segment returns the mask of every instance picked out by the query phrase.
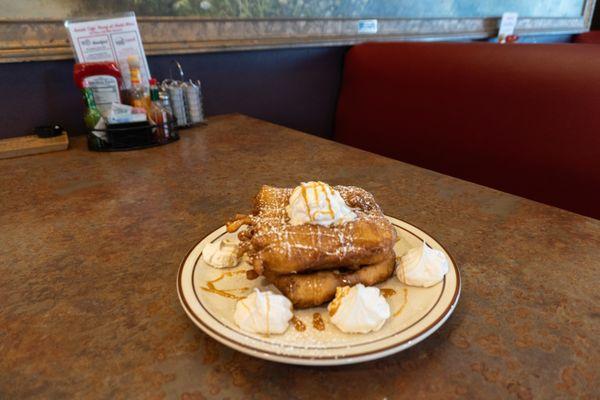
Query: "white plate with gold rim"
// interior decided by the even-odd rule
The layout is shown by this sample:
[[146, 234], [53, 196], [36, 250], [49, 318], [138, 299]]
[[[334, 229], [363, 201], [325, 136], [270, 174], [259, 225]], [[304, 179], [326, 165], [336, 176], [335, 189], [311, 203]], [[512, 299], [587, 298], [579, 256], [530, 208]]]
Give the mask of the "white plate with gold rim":
[[[352, 364], [372, 360], [393, 354], [415, 345], [433, 333], [449, 318], [459, 299], [461, 285], [459, 271], [454, 261], [440, 243], [418, 228], [404, 221], [388, 217], [397, 230], [399, 239], [394, 248], [397, 255], [401, 256], [410, 248], [418, 246], [424, 241], [430, 246], [443, 251], [448, 258], [450, 268], [443, 281], [430, 288], [409, 287], [400, 283], [395, 276], [377, 286], [386, 289], [392, 315], [380, 331], [366, 334], [347, 334], [342, 332], [331, 323], [325, 306], [301, 310], [294, 310], [295, 317], [306, 327], [302, 332], [301, 327], [291, 323], [285, 334], [269, 336], [244, 332], [235, 324], [233, 316], [237, 299], [247, 295], [256, 287], [278, 292], [261, 277], [251, 280], [247, 279], [246, 272], [252, 268], [244, 262], [234, 268], [224, 270], [212, 268], [200, 258], [205, 244], [236, 235], [227, 233], [224, 226], [211, 233], [196, 245], [186, 256], [179, 269], [177, 281], [178, 295], [185, 312], [197, 326], [214, 339], [238, 351], [267, 360], [291, 364], [319, 366]], [[315, 313], [320, 314], [323, 324], [313, 323]]]

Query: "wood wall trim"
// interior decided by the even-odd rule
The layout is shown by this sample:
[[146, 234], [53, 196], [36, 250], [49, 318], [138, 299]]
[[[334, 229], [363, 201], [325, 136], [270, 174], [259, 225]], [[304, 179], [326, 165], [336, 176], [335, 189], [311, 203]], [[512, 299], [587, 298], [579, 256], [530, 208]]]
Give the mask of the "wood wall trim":
[[[379, 33], [375, 35], [357, 35], [358, 19], [210, 19], [199, 17], [138, 17], [146, 54], [151, 55], [193, 53], [315, 46], [327, 46], [350, 45], [367, 41], [470, 39], [492, 37], [496, 35], [498, 18], [448, 18], [426, 19], [378, 19]], [[73, 55], [62, 20], [45, 20], [29, 19], [13, 20], [0, 18], [0, 63], [30, 61], [72, 59]], [[520, 18], [515, 32], [520, 35], [530, 35], [556, 33], [579, 33], [589, 30], [595, 0], [587, 2], [582, 18]]]

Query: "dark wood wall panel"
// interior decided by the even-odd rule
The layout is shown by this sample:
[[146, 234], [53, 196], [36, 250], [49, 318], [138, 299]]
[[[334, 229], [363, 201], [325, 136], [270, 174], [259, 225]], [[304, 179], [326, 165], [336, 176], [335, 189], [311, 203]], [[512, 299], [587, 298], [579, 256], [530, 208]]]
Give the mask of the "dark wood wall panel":
[[[151, 56], [149, 61], [152, 74], [159, 78], [169, 77], [170, 61], [176, 57], [189, 77], [201, 79], [204, 87], [206, 115], [238, 112], [321, 136], [330, 136], [346, 47], [323, 47], [279, 50], [251, 51], [169, 56]], [[42, 124], [59, 123], [74, 135], [83, 133], [82, 111], [83, 107], [80, 95], [73, 83], [72, 76], [73, 60], [0, 64], [0, 106], [3, 111], [0, 127], [0, 138], [29, 134], [34, 126]]]

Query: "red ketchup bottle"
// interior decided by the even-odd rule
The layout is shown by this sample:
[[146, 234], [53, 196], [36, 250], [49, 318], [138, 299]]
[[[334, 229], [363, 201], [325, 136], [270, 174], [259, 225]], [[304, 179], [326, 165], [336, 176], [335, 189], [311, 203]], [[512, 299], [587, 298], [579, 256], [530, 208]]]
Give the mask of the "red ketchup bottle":
[[110, 111], [112, 102], [122, 103], [121, 94], [122, 75], [116, 63], [114, 62], [96, 62], [92, 63], [77, 63], [74, 67], [74, 79], [78, 88], [83, 89], [85, 86], [91, 89], [97, 107], [103, 116], [107, 116]]

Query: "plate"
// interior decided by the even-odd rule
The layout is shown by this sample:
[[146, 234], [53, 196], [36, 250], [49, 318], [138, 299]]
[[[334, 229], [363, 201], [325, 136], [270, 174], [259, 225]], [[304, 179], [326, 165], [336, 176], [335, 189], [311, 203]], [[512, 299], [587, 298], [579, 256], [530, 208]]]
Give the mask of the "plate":
[[[226, 232], [225, 226], [214, 231], [199, 242], [186, 256], [179, 269], [177, 281], [177, 288], [180, 301], [186, 313], [197, 326], [214, 339], [235, 350], [260, 358], [272, 361], [300, 365], [323, 366], [351, 364], [377, 359], [402, 351], [422, 341], [438, 329], [449, 318], [459, 299], [461, 285], [459, 271], [453, 259], [443, 246], [422, 230], [402, 220], [388, 217], [397, 231], [399, 239], [394, 248], [397, 255], [401, 256], [410, 248], [419, 246], [423, 240], [431, 247], [442, 250], [448, 258], [450, 268], [443, 281], [429, 288], [411, 287], [401, 284], [395, 276], [376, 286], [386, 289], [392, 315], [380, 331], [367, 334], [349, 334], [341, 332], [331, 323], [325, 306], [301, 310], [294, 310], [294, 316], [304, 325], [305, 330], [301, 331], [292, 323], [283, 335], [265, 335], [248, 333], [238, 328], [234, 321], [233, 316], [237, 300], [248, 295], [254, 288], [279, 292], [262, 277], [249, 281], [245, 273], [252, 268], [245, 262], [231, 269], [215, 269], [200, 259], [205, 244], [236, 235]], [[317, 314], [324, 324], [313, 323]]]

